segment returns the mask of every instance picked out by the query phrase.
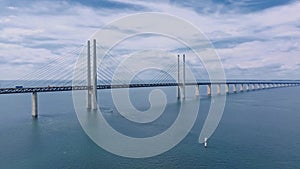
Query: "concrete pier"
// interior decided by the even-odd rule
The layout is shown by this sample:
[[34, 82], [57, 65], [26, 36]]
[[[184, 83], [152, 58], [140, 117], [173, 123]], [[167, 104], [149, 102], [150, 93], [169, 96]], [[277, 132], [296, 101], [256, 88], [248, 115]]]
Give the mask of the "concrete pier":
[[211, 84], [207, 85], [207, 95], [210, 96], [211, 96]]
[[226, 89], [226, 94], [229, 94], [229, 84], [226, 84], [226, 88], [225, 91]]
[[233, 92], [236, 93], [237, 91], [237, 85], [235, 84], [233, 84]]
[[259, 90], [260, 89], [260, 85], [258, 83], [257, 85], [257, 89]]
[[33, 92], [32, 95], [32, 117], [36, 117], [34, 118], [38, 117], [38, 109], [37, 96], [37, 92]]
[[217, 87], [217, 94], [220, 95], [221, 95], [221, 84], [218, 84]]
[[195, 96], [199, 96], [200, 94], [199, 85], [196, 85], [195, 88]]
[[243, 92], [243, 84], [240, 84], [240, 92]]
[[246, 90], [248, 93], [249, 89], [249, 84], [246, 84]]
[[97, 104], [97, 62], [96, 47], [96, 39], [94, 39], [93, 42], [93, 76], [92, 97], [93, 102], [92, 107], [93, 110], [97, 110], [98, 109]]
[[252, 86], [252, 90], [255, 90], [255, 84], [250, 85]]

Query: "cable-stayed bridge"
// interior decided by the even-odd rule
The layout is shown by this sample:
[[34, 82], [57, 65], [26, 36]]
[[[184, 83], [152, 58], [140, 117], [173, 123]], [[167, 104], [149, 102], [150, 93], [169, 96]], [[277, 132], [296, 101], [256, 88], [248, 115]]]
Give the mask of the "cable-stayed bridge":
[[[191, 86], [201, 85], [205, 85], [209, 86], [214, 85], [231, 85], [236, 86], [236, 89], [231, 92], [237, 92], [237, 86], [242, 86], [239, 91], [244, 91], [244, 90], [248, 91], [250, 90], [270, 88], [279, 87], [283, 87], [294, 86], [299, 85], [300, 81], [290, 80], [285, 80], [281, 81], [275, 80], [264, 81], [252, 80], [244, 80], [246, 81], [240, 80], [234, 81], [230, 80], [232, 81], [221, 81], [209, 82], [211, 81], [192, 83], [187, 83], [185, 84], [186, 86], [193, 85]], [[19, 87], [13, 88], [0, 88], [0, 94], [10, 94], [22, 93], [45, 92], [59, 92], [63, 91], [82, 90], [89, 90], [88, 86], [47, 86], [45, 87], [27, 87], [17, 88]], [[118, 84], [97, 85], [97, 89], [109, 89], [126, 88], [130, 88], [153, 87], [157, 87], [178, 86], [182, 86], [183, 84], [181, 83], [170, 83], [167, 82], [163, 83], [150, 83], [138, 84], [140, 83], [124, 85], [122, 84], [116, 85]], [[227, 92], [230, 93], [229, 89]], [[246, 86], [246, 90], [245, 88], [244, 86]], [[251, 89], [250, 87], [251, 84]]]
[[[72, 56], [77, 55], [77, 57], [70, 57], [58, 58], [52, 61], [35, 72], [28, 74], [17, 80], [12, 81], [0, 88], [0, 94], [32, 93], [32, 116], [37, 117], [38, 113], [37, 108], [37, 93], [42, 92], [55, 92], [79, 90], [83, 90], [87, 91], [87, 109], [97, 109], [97, 90], [104, 89], [132, 88], [153, 87], [168, 87], [172, 86], [177, 87], [177, 98], [185, 98], [186, 95], [185, 90], [186, 86], [195, 86], [195, 95], [200, 95], [199, 86], [207, 86], [206, 92], [208, 96], [212, 95], [212, 87], [217, 87], [217, 95], [254, 90], [281, 87], [296, 86], [300, 85], [300, 80], [209, 80], [200, 80], [201, 73], [194, 69], [192, 73], [196, 75], [194, 82], [186, 76], [186, 67], [188, 64], [185, 59], [185, 55], [177, 56], [177, 62], [166, 65], [163, 71], [155, 71], [151, 73], [151, 78], [145, 78], [141, 75], [136, 75], [132, 68], [122, 64], [120, 59], [112, 55], [103, 60], [97, 59], [97, 50], [101, 50], [101, 46], [97, 44], [94, 39], [92, 44], [88, 40], [88, 44], [66, 54], [68, 56]], [[121, 76], [114, 76], [116, 67], [122, 72]], [[172, 77], [168, 73], [176, 74], [176, 78]], [[136, 66], [142, 68], [143, 65], [136, 64]]]

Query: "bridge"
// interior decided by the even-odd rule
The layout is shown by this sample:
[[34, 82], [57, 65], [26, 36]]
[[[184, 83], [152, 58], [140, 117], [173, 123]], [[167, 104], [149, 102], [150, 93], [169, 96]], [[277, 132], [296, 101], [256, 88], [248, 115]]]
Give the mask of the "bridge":
[[[200, 86], [207, 85], [209, 90], [213, 84], [214, 85], [226, 85], [227, 90], [226, 91], [228, 95], [229, 91], [229, 85], [233, 85], [233, 91], [231, 92], [237, 92], [237, 86], [240, 86], [240, 91], [242, 91], [247, 90], [245, 91], [260, 89], [265, 89], [269, 88], [282, 87], [295, 86], [300, 85], [300, 82], [291, 80], [279, 81], [271, 80], [273, 81], [250, 81], [244, 80], [246, 81], [239, 80], [241, 81], [235, 81], [213, 82], [207, 82], [187, 83], [184, 85], [189, 86]], [[0, 88], [0, 94], [10, 94], [23, 93], [46, 92], [59, 92], [63, 91], [82, 90], [90, 90], [93, 88], [86, 86], [55, 86], [51, 87], [39, 87], [17, 88]], [[183, 86], [183, 83], [147, 83], [143, 84], [130, 84], [126, 85], [122, 84], [118, 85], [97, 85], [97, 89], [110, 89], [125, 88], [158, 87]], [[208, 95], [212, 94], [208, 90]], [[244, 86], [246, 86], [246, 89], [244, 89]], [[250, 87], [251, 84], [251, 89]]]
[[[228, 80], [226, 81], [222, 80], [202, 81], [198, 80], [195, 82], [190, 82], [186, 80], [186, 66], [185, 53], [181, 56], [177, 54], [177, 65], [173, 65], [167, 69], [170, 71], [176, 71], [177, 75], [177, 80], [173, 81], [161, 75], [152, 79], [151, 81], [145, 81], [141, 80], [137, 82], [127, 83], [121, 82], [123, 81], [117, 78], [117, 82], [112, 83], [113, 72], [110, 69], [98, 71], [97, 65], [99, 64], [96, 53], [97, 49], [97, 45], [96, 40], [93, 40], [93, 51], [91, 51], [91, 42], [88, 40], [86, 53], [83, 54], [86, 55], [86, 63], [80, 65], [85, 68], [81, 75], [85, 77], [84, 85], [80, 85], [68, 84], [71, 82], [61, 81], [65, 83], [59, 83], [55, 85], [45, 85], [40, 87], [34, 86], [23, 86], [8, 87], [0, 88], [0, 94], [32, 93], [32, 117], [38, 117], [37, 93], [42, 92], [59, 92], [66, 91], [83, 90], [87, 91], [87, 109], [97, 110], [97, 90], [111, 89], [132, 88], [161, 87], [177, 87], [177, 99], [184, 99], [186, 96], [185, 90], [186, 86], [195, 86], [195, 95], [199, 96], [200, 91], [198, 86], [208, 86], [206, 91], [208, 96], [212, 96], [212, 87], [217, 87], [217, 95], [249, 91], [274, 88], [283, 87], [300, 86], [300, 80]], [[50, 72], [47, 70], [41, 70], [39, 76], [48, 76], [44, 73]], [[128, 72], [128, 68], [123, 68], [123, 72]], [[68, 76], [70, 76], [70, 72], [64, 73]], [[16, 81], [11, 84], [20, 83], [20, 81]], [[120, 63], [112, 59], [118, 65]], [[222, 92], [222, 88], [226, 88], [224, 92]], [[65, 76], [63, 73], [59, 76]]]

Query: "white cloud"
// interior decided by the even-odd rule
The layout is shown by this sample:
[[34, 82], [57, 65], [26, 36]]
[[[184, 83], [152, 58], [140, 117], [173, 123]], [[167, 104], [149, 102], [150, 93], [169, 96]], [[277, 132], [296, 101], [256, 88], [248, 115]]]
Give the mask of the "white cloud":
[[[201, 13], [196, 12], [193, 8], [170, 3], [168, 1], [158, 2], [121, 0], [123, 1], [116, 1], [144, 7], [147, 11], [162, 12], [180, 17], [188, 21], [198, 27], [211, 40], [225, 44], [224, 46], [217, 49], [228, 75], [233, 74], [237, 76], [235, 71], [239, 69], [256, 69], [261, 68], [260, 71], [267, 69], [273, 65], [278, 65], [287, 73], [283, 74], [274, 74], [274, 78], [281, 78], [290, 72], [290, 78], [296, 78], [300, 77], [299, 73], [291, 73], [299, 69], [300, 45], [299, 47], [300, 35], [299, 25], [300, 19], [300, 1], [285, 5], [250, 13], [239, 13], [233, 9], [229, 12], [223, 14], [224, 6], [220, 5], [216, 8], [211, 1], [205, 5], [197, 5], [203, 8]], [[21, 63], [28, 61], [29, 58], [38, 63], [48, 60], [61, 54], [66, 50], [84, 43], [87, 38], [104, 25], [122, 16], [135, 13], [136, 11], [128, 9], [112, 9], [104, 8], [98, 9], [64, 1], [59, 3], [50, 1], [43, 1], [41, 2], [33, 2], [23, 7], [19, 7], [8, 6], [9, 12], [3, 13], [0, 19], [0, 42], [2, 46], [0, 50], [1, 58], [2, 62], [7, 62], [6, 66], [0, 66], [0, 71], [7, 70], [7, 66], [13, 63], [12, 59]], [[155, 38], [146, 38], [147, 42], [143, 43], [135, 42], [127, 43], [128, 49], [142, 49], [148, 46], [159, 46]], [[10, 73], [0, 73], [0, 79], [9, 78], [16, 78], [15, 73]], [[176, 46], [173, 42], [161, 41], [163, 46]], [[244, 77], [244, 72], [240, 74], [240, 79]], [[233, 43], [234, 45], [226, 45], [226, 43]], [[212, 13], [211, 9], [218, 9]], [[245, 41], [240, 42], [241, 39], [245, 39]], [[22, 55], [16, 56], [21, 53]]]

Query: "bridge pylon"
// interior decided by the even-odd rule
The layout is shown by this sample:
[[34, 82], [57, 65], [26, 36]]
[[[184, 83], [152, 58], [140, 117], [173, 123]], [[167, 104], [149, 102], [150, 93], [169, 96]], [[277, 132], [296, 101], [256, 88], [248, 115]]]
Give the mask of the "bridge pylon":
[[87, 94], [87, 109], [91, 110], [90, 109], [92, 108], [91, 104], [92, 100], [92, 92], [91, 88], [92, 90], [91, 81], [91, 57], [90, 53], [91, 55], [90, 50], [90, 41], [88, 41], [87, 44], [87, 89], [88, 87]]
[[96, 110], [98, 109], [97, 104], [97, 64], [96, 45], [96, 39], [94, 39], [93, 42], [93, 51], [92, 68], [91, 65], [91, 45], [89, 40], [87, 43], [87, 109], [91, 109]]
[[185, 86], [186, 82], [185, 84], [186, 80], [185, 67], [185, 54], [183, 54], [183, 88], [182, 86], [183, 90], [183, 99], [185, 99], [186, 95]]
[[185, 61], [185, 54], [183, 54], [182, 59], [183, 59], [182, 70], [182, 81], [181, 83], [180, 75], [181, 71], [180, 70], [180, 55], [177, 55], [178, 59], [177, 60], [178, 64], [177, 69], [178, 70], [177, 73], [178, 84], [177, 89], [177, 99], [180, 99], [182, 96], [183, 100], [186, 96], [186, 92], [185, 88], [186, 84], [186, 78]]
[[177, 58], [177, 64], [178, 62], [177, 67], [177, 84], [178, 82], [177, 91], [177, 99], [180, 99], [181, 96], [180, 91], [181, 93], [180, 88], [180, 55], [178, 55]]
[[96, 47], [96, 39], [94, 39], [93, 42], [93, 73], [92, 94], [92, 108], [93, 110], [97, 110], [98, 106], [97, 108], [97, 62]]

